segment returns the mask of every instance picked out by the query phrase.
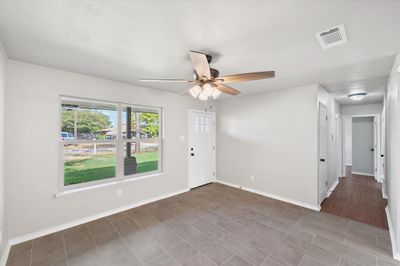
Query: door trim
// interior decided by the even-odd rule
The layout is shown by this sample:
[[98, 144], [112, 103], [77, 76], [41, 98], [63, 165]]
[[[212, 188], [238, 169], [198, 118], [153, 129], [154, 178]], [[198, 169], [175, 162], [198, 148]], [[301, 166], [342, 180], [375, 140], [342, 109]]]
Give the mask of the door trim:
[[216, 169], [216, 154], [217, 150], [216, 143], [216, 114], [215, 112], [211, 112], [193, 109], [188, 109], [187, 116], [187, 148], [186, 152], [187, 156], [187, 186], [189, 190], [193, 188], [192, 186], [191, 188], [190, 173], [190, 165], [189, 161], [190, 145], [189, 135], [190, 127], [189, 114], [192, 113], [206, 114], [210, 114], [213, 116], [214, 126], [213, 128], [214, 132], [214, 136], [213, 141], [214, 145], [213, 162], [214, 170], [213, 168], [214, 175], [211, 182], [215, 182], [217, 174]]
[[[320, 192], [321, 194], [320, 187], [320, 177], [321, 179], [320, 172], [320, 115], [321, 111], [320, 113], [321, 106], [325, 108], [327, 112], [327, 117], [329, 114], [329, 110], [327, 105], [319, 101], [318, 106], [318, 125], [317, 129], [318, 135], [318, 140], [317, 161], [317, 198], [318, 206], [320, 206], [323, 200], [321, 202], [320, 199]], [[329, 170], [328, 166], [329, 162], [328, 160], [329, 150], [329, 119], [327, 122], [327, 134], [326, 138], [327, 138], [326, 156], [325, 160], [327, 171], [327, 182], [329, 178]], [[328, 185], [326, 189], [327, 191], [327, 196], [329, 192], [328, 189]]]
[[[380, 167], [384, 159], [380, 155], [382, 151], [382, 145], [384, 145], [382, 138], [383, 129], [382, 118], [382, 113], [370, 113], [372, 114], [352, 115], [340, 115], [341, 124], [345, 118], [368, 117], [373, 117], [373, 136], [375, 143], [376, 147], [374, 151], [374, 176], [376, 181], [381, 183], [383, 182], [382, 175], [382, 170]], [[345, 131], [344, 127], [342, 127], [340, 132], [341, 136], [339, 145], [342, 147], [342, 151], [340, 155], [341, 158], [340, 163], [341, 161], [342, 176], [346, 176], [345, 153], [344, 145], [345, 145], [344, 141]], [[375, 120], [377, 124], [375, 126]]]

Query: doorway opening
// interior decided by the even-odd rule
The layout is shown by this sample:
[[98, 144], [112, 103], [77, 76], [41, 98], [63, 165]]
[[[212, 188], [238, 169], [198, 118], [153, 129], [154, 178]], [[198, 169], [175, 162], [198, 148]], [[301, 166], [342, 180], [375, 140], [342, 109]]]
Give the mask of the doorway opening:
[[382, 182], [382, 171], [380, 163], [381, 161], [381, 128], [380, 115], [372, 115], [368, 116], [343, 116], [343, 123], [343, 176], [348, 177], [355, 175], [371, 177], [378, 182]]
[[341, 216], [387, 230], [388, 226], [385, 210], [388, 201], [382, 196], [382, 183], [384, 179], [383, 159], [384, 145], [384, 124], [381, 113], [370, 115], [345, 115], [341, 117], [341, 142], [342, 158], [341, 162], [342, 170], [341, 176], [338, 181], [329, 197], [325, 199], [321, 205], [321, 211]]

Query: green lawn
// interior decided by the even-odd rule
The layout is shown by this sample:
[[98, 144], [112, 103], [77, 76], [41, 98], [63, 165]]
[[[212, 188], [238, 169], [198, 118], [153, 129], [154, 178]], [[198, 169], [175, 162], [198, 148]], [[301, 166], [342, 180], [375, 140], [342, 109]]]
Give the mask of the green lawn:
[[[115, 177], [115, 154], [100, 154], [92, 158], [87, 159], [71, 160], [64, 163], [64, 184], [69, 185], [98, 180]], [[158, 151], [148, 152], [135, 154], [136, 159], [137, 163], [137, 173], [141, 173], [146, 172], [153, 171], [157, 170], [158, 166]]]

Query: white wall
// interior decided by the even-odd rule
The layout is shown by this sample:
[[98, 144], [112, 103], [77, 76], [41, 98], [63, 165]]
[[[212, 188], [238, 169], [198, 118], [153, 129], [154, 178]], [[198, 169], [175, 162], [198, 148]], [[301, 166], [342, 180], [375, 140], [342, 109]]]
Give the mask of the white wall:
[[374, 146], [374, 117], [352, 117], [352, 130], [353, 134], [352, 147], [352, 153], [353, 157], [352, 162], [352, 172], [357, 173], [365, 174], [374, 176], [374, 152], [369, 150]]
[[399, 91], [400, 81], [399, 74], [397, 70], [400, 66], [400, 54], [398, 54], [393, 67], [389, 79], [386, 100], [385, 104], [386, 118], [385, 122], [386, 126], [386, 147], [385, 152], [386, 164], [386, 186], [388, 197], [388, 205], [391, 218], [391, 223], [393, 227], [394, 235], [394, 240], [398, 259], [400, 259], [400, 182], [400, 115]]
[[2, 251], [7, 238], [4, 217], [5, 219], [5, 189], [4, 191], [5, 183], [5, 172], [4, 167], [5, 169], [4, 158], [4, 107], [5, 99], [4, 101], [5, 83], [6, 68], [7, 62], [7, 57], [2, 45], [0, 41], [0, 254], [2, 254]]
[[341, 106], [340, 109], [340, 113], [345, 116], [346, 115], [350, 115], [354, 116], [361, 115], [380, 114], [382, 110], [383, 106], [383, 103], [379, 103], [377, 104], [369, 104], [355, 105]]
[[[318, 133], [317, 128], [318, 114], [317, 103], [318, 85], [295, 88], [223, 100], [218, 103], [217, 128], [217, 175], [219, 180], [251, 188], [266, 193], [275, 195], [316, 207], [317, 203], [317, 181]], [[251, 182], [251, 174], [256, 178]]]
[[328, 190], [337, 181], [340, 174], [340, 149], [339, 145], [340, 141], [340, 120], [339, 115], [340, 111], [340, 107], [337, 101], [321, 87], [319, 88], [318, 101], [327, 106], [328, 116], [328, 130], [329, 134], [328, 139], [328, 156], [326, 161], [328, 168]]
[[[187, 109], [202, 109], [203, 103], [190, 97], [156, 90], [148, 89], [45, 67], [9, 60], [6, 93], [6, 110], [7, 116], [5, 130], [7, 159], [6, 157], [7, 209], [12, 210], [8, 213], [7, 222], [9, 238], [13, 238], [39, 230], [69, 222], [147, 199], [187, 188], [187, 143], [180, 140], [180, 136], [187, 136]], [[76, 194], [60, 198], [53, 197], [58, 192], [59, 146], [59, 94], [162, 107], [164, 111], [164, 175], [137, 180], [118, 185]], [[123, 192], [122, 197], [117, 198], [116, 191], [120, 187]]]

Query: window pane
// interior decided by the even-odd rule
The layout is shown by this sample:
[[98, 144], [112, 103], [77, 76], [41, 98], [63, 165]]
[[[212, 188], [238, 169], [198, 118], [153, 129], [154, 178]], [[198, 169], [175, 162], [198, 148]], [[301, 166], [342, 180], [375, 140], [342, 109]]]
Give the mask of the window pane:
[[62, 115], [61, 122], [62, 126], [60, 135], [60, 139], [61, 141], [66, 140], [73, 140], [75, 139], [74, 130], [74, 110], [66, 107], [62, 106]]
[[64, 145], [64, 184], [65, 186], [109, 178], [115, 177], [115, 143], [89, 143], [88, 144], [70, 145]]
[[159, 137], [159, 113], [151, 112], [141, 112], [139, 114], [140, 130], [141, 134], [145, 135], [141, 138], [155, 138]]
[[[147, 111], [133, 107], [125, 106], [122, 113], [122, 134], [124, 139], [132, 139], [140, 137], [141, 138], [157, 138], [159, 135], [159, 112]], [[139, 120], [139, 123], [135, 122]]]
[[158, 171], [159, 149], [159, 142], [128, 142], [124, 144], [124, 176], [130, 175], [148, 172], [154, 171]]
[[[116, 105], [105, 103], [76, 101], [74, 100], [63, 100], [62, 105], [62, 111], [61, 140], [68, 140], [75, 139], [76, 135], [78, 140], [92, 140], [115, 139], [117, 134], [117, 127], [116, 123], [117, 111]], [[64, 137], [65, 134], [70, 134], [71, 136]]]

